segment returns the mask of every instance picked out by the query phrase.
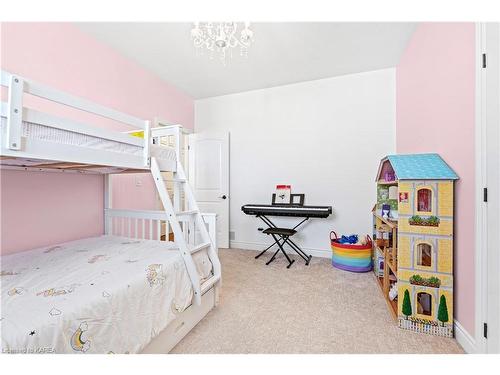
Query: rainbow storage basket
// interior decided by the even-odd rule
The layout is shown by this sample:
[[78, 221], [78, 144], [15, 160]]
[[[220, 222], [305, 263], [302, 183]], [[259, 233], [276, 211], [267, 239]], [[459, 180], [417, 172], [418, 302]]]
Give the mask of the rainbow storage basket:
[[372, 242], [371, 237], [367, 236], [369, 242], [365, 245], [343, 244], [338, 242], [338, 238], [336, 233], [333, 230], [330, 234], [330, 238], [332, 251], [332, 265], [337, 268], [348, 271], [355, 272], [367, 272], [372, 270], [373, 263], [372, 262]]

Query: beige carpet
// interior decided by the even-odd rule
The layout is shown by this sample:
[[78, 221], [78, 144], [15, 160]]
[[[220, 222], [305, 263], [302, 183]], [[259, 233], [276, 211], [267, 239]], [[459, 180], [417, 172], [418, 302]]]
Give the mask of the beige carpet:
[[224, 274], [220, 305], [211, 311], [174, 349], [172, 353], [464, 353], [455, 340], [400, 330], [392, 318], [372, 273], [360, 274], [351, 273], [332, 268], [329, 259], [314, 258], [307, 268], [299, 258], [289, 270], [283, 258], [278, 258], [269, 266], [264, 265], [270, 255], [265, 255], [257, 260], [253, 259], [257, 252], [233, 249], [219, 251]]

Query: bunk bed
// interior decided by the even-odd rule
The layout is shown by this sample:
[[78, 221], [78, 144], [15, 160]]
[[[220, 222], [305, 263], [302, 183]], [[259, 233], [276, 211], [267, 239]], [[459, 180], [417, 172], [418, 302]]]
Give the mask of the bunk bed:
[[[2, 257], [1, 274], [2, 287], [1, 346], [4, 353], [24, 352], [29, 353], [51, 352], [62, 353], [167, 353], [217, 304], [221, 278], [221, 268], [216, 245], [216, 215], [200, 212], [180, 161], [180, 125], [152, 128], [149, 122], [62, 92], [16, 75], [1, 71], [1, 84], [8, 88], [8, 102], [1, 105], [1, 169], [69, 173], [104, 174], [104, 235], [45, 247]], [[163, 207], [162, 211], [143, 211], [112, 208], [112, 173], [151, 173]], [[126, 125], [141, 133], [140, 137], [79, 122], [22, 106], [25, 94], [34, 96]], [[161, 172], [171, 172], [177, 193], [171, 201]], [[163, 225], [173, 232], [174, 242], [162, 240], [161, 231]], [[165, 147], [161, 137], [173, 138], [175, 147]]]

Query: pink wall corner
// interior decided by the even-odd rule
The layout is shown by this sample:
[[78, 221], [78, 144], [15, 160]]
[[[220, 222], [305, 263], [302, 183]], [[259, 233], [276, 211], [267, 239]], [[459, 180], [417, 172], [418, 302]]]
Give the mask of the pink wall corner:
[[[68, 23], [1, 23], [1, 68], [50, 86], [141, 118], [152, 120], [157, 117], [193, 128], [194, 122], [194, 102], [192, 98], [90, 36]], [[103, 233], [102, 209], [103, 193], [103, 176], [82, 176], [74, 174], [32, 173], [1, 170], [1, 253], [9, 253]], [[114, 184], [113, 203], [116, 208], [152, 209], [157, 207], [155, 191], [151, 177], [144, 173], [140, 178], [144, 183], [136, 187], [134, 175], [114, 177], [119, 183]], [[117, 128], [117, 124], [91, 115], [61, 107], [32, 97], [26, 97], [25, 105], [98, 126]], [[98, 205], [100, 210], [97, 218], [95, 210]], [[120, 130], [130, 130], [120, 125]]]
[[438, 152], [459, 176], [460, 180], [456, 183], [455, 200], [455, 317], [470, 334], [474, 335], [474, 276], [474, 212], [475, 174], [474, 159], [475, 95], [475, 27], [473, 23], [424, 23], [419, 25], [400, 61], [396, 71], [396, 143], [397, 153]]

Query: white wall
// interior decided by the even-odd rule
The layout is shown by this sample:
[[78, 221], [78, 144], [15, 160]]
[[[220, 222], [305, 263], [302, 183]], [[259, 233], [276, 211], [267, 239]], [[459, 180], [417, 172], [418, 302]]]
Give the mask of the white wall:
[[[235, 239], [230, 243], [233, 248], [259, 249], [271, 239], [256, 230], [264, 225], [260, 220], [242, 213], [241, 206], [250, 203], [271, 203], [271, 196], [277, 184], [292, 184], [292, 193], [305, 193], [307, 205], [333, 205], [333, 215], [326, 219], [311, 219], [295, 237], [299, 245], [316, 256], [330, 256], [329, 232], [333, 229], [339, 233], [371, 233], [371, 210], [376, 198], [375, 177], [379, 161], [385, 154], [395, 153], [395, 69], [380, 70], [199, 100], [195, 102], [195, 131], [230, 131], [230, 230], [235, 232]], [[276, 222], [289, 226], [298, 219], [277, 218]]]

